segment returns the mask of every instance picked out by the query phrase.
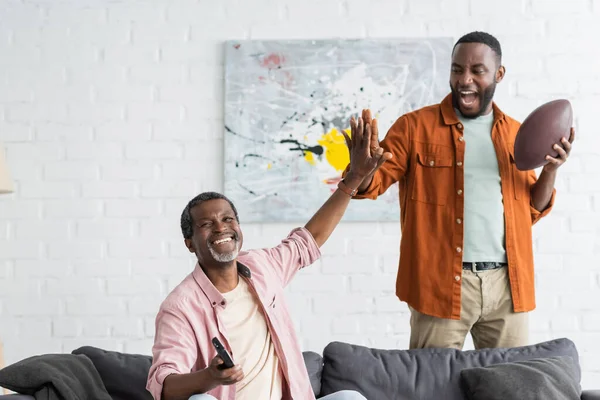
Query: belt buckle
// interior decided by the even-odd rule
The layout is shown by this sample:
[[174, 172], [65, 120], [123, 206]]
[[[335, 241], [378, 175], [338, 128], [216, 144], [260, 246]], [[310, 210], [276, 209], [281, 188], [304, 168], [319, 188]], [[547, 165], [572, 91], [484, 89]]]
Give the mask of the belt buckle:
[[472, 262], [471, 265], [471, 271], [474, 273], [481, 272], [481, 271], [477, 269], [477, 262]]

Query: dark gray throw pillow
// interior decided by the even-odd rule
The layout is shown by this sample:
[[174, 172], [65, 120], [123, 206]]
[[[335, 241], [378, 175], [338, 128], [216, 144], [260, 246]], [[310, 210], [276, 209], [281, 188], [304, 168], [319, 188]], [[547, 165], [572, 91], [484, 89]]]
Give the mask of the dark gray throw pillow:
[[90, 346], [84, 346], [73, 351], [72, 354], [83, 354], [90, 358], [100, 375], [108, 392], [113, 400], [152, 400], [152, 395], [145, 389], [149, 370], [152, 360], [150, 356], [134, 354], [129, 354], [105, 350]]
[[558, 357], [541, 358], [524, 361], [461, 370], [461, 378], [464, 388], [469, 400], [503, 400], [508, 399], [531, 400], [580, 400], [581, 388], [578, 380], [577, 366], [571, 357], [562, 356]]
[[321, 380], [323, 365], [323, 361], [322, 356], [317, 353], [309, 351], [306, 351], [302, 353], [309, 377], [312, 389], [316, 397], [318, 396], [321, 390]]

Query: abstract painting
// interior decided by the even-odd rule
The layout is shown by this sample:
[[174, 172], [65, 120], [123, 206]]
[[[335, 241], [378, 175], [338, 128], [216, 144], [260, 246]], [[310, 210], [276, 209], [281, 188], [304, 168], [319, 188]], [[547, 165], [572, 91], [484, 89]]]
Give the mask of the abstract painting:
[[[230, 41], [225, 43], [225, 121], [224, 158], [225, 194], [237, 204], [243, 222], [306, 222], [335, 190], [349, 159], [349, 154], [341, 130], [349, 132], [349, 118], [368, 107], [378, 120], [381, 140], [395, 120], [402, 115], [427, 105], [438, 103], [450, 91], [448, 83], [452, 45], [452, 38], [411, 38], [387, 40], [354, 40]], [[397, 184], [376, 200], [352, 201], [345, 216], [344, 221], [397, 221], [399, 217]]]

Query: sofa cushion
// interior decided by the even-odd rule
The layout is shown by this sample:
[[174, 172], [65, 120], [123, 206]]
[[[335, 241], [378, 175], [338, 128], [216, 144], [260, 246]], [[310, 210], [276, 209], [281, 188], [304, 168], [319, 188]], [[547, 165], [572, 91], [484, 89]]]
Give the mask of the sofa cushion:
[[323, 365], [323, 361], [322, 357], [317, 353], [308, 351], [302, 353], [309, 377], [312, 388], [316, 397], [321, 390], [321, 380]]
[[104, 383], [106, 388], [113, 400], [152, 400], [151, 394], [145, 389], [149, 370], [151, 363], [151, 357], [144, 355], [128, 354], [112, 351], [108, 351], [89, 346], [84, 346], [73, 351], [72, 354], [83, 354], [90, 358], [98, 371]]
[[581, 395], [581, 400], [600, 400], [600, 390], [583, 390], [582, 394]]
[[[109, 351], [89, 346], [84, 346], [73, 351], [72, 354], [84, 354], [90, 358], [98, 371], [107, 389], [113, 400], [152, 400], [150, 393], [145, 389], [149, 370], [152, 360], [151, 356], [131, 354]], [[321, 389], [321, 374], [323, 366], [322, 358], [319, 354], [312, 352], [304, 352], [303, 356], [313, 390], [316, 396]]]
[[578, 353], [573, 342], [567, 339], [558, 339], [534, 345], [507, 349], [488, 349], [465, 351], [450, 349], [382, 350], [332, 341], [325, 349], [323, 355], [324, 361], [321, 385], [321, 395], [327, 395], [343, 389], [357, 390], [369, 399], [437, 400], [443, 392], [445, 400], [461, 400], [465, 397], [460, 384], [460, 373], [462, 369], [555, 356], [570, 356], [576, 365], [576, 380], [580, 382], [580, 374]]
[[465, 369], [461, 371], [461, 379], [469, 400], [502, 400], [506, 399], [535, 400], [539, 399], [550, 400], [580, 400], [581, 387], [577, 378], [577, 368], [571, 357], [550, 357], [510, 363], [506, 363], [483, 367]]

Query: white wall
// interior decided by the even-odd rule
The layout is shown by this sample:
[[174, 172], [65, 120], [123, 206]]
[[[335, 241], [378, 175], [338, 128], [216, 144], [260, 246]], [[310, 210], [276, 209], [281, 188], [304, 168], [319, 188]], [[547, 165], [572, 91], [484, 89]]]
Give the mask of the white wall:
[[[532, 314], [532, 342], [565, 336], [575, 341], [581, 354], [585, 388], [600, 387], [600, 136], [596, 124], [600, 102], [600, 52], [596, 40], [600, 35], [600, 2], [521, 0], [490, 1], [476, 0], [301, 0], [154, 1], [84, 0], [3, 0], [0, 4], [0, 140], [4, 145], [18, 192], [0, 199], [0, 331], [9, 363], [37, 353], [69, 351], [84, 344], [131, 352], [150, 353], [154, 315], [162, 298], [194, 266], [183, 245], [178, 226], [179, 214], [188, 200], [202, 190], [222, 190], [223, 116], [223, 39], [448, 36], [455, 38], [477, 28], [496, 34], [504, 47], [507, 77], [498, 89], [497, 102], [511, 115], [522, 120], [536, 105], [556, 97], [568, 97], [574, 105], [578, 135], [572, 158], [560, 172], [556, 210], [535, 228], [539, 309]], [[319, 351], [332, 339], [385, 348], [407, 348], [409, 327], [407, 308], [393, 296], [399, 236], [398, 224], [343, 223], [326, 246], [322, 261], [299, 275], [289, 292], [304, 349]], [[273, 245], [292, 228], [291, 224], [243, 225], [247, 247]]]

